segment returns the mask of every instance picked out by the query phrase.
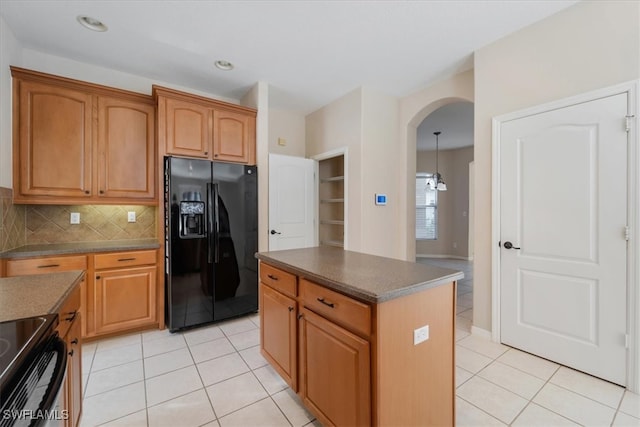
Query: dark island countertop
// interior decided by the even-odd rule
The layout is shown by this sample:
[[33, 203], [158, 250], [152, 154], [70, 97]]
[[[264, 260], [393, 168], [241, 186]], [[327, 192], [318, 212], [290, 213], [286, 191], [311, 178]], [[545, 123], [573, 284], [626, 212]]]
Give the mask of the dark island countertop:
[[133, 250], [156, 249], [160, 247], [158, 240], [154, 239], [133, 239], [131, 240], [107, 241], [85, 242], [62, 243], [54, 244], [36, 244], [23, 246], [4, 252], [0, 253], [0, 258], [11, 259], [27, 258], [32, 257], [92, 253], [99, 252], [115, 252]]
[[22, 318], [39, 316], [47, 314], [54, 314], [58, 312], [64, 302], [73, 290], [84, 278], [85, 271], [72, 271], [39, 275], [32, 275], [4, 278], [0, 278], [0, 322], [8, 321]]
[[255, 253], [259, 260], [362, 301], [373, 303], [380, 303], [462, 279], [465, 275], [461, 272], [443, 268], [350, 251], [346, 251], [339, 248], [321, 246], [309, 248]]

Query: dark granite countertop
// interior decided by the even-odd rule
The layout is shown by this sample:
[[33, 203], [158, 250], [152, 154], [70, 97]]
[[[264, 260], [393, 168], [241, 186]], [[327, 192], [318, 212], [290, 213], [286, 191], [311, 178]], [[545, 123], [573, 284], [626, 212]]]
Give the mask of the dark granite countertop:
[[465, 275], [459, 271], [344, 250], [337, 248], [320, 246], [320, 247], [256, 253], [256, 258], [269, 264], [365, 302], [379, 303], [415, 293], [431, 288], [462, 279]]
[[50, 244], [42, 244], [26, 245], [4, 252], [0, 253], [0, 258], [13, 259], [25, 258], [43, 256], [48, 256], [102, 252], [114, 252], [132, 250], [155, 249], [160, 247], [159, 242], [155, 239], [137, 239], [135, 240], [103, 241]]
[[0, 278], [0, 322], [24, 318], [57, 313], [61, 306], [73, 290], [84, 278], [85, 272], [80, 270], [39, 275], [31, 275], [6, 278]]

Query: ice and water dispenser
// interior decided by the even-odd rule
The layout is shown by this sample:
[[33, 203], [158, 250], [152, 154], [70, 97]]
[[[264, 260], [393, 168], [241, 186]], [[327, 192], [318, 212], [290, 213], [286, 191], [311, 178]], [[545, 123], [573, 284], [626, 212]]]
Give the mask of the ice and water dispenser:
[[179, 206], [180, 220], [180, 238], [200, 238], [206, 236], [205, 213], [205, 204], [202, 200], [200, 192], [184, 192]]

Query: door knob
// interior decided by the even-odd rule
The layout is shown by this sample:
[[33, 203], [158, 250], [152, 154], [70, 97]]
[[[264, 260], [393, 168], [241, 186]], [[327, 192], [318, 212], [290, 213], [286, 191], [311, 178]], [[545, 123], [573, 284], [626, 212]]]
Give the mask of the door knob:
[[505, 249], [514, 249], [519, 250], [522, 248], [513, 246], [513, 244], [509, 241], [508, 241], [503, 244], [503, 245]]
[[275, 235], [276, 234], [280, 235], [281, 233], [282, 232], [277, 232], [277, 231], [272, 229], [270, 232], [271, 235]]

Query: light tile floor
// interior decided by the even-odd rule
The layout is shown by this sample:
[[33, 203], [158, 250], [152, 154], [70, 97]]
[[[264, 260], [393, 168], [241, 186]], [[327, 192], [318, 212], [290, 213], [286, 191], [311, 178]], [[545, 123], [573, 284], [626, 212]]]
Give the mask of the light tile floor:
[[[100, 426], [167, 426], [178, 427], [201, 426], [308, 426], [320, 424], [301, 406], [299, 399], [259, 354], [259, 315], [245, 317], [181, 333], [156, 330], [83, 344], [84, 403], [81, 427]], [[463, 270], [466, 278], [459, 282], [456, 339], [457, 426], [489, 426], [494, 425], [539, 426], [587, 425], [600, 426], [640, 426], [640, 396], [627, 392], [623, 388], [508, 347], [470, 334], [472, 311], [472, 273], [470, 263], [463, 260], [422, 260], [418, 261]]]

